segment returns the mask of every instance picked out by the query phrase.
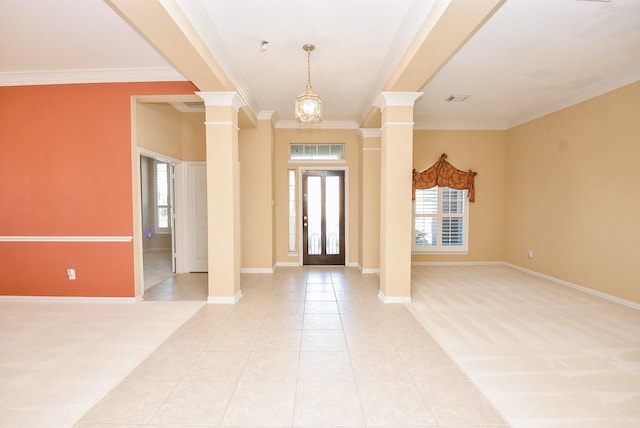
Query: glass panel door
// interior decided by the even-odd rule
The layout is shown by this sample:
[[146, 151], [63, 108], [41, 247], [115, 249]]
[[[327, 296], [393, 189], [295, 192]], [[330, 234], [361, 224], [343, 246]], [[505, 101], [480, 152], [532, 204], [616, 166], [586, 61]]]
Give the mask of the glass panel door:
[[307, 208], [304, 220], [306, 224], [307, 236], [307, 241], [306, 250], [308, 255], [322, 255], [322, 248], [321, 239], [323, 234], [322, 221], [322, 177], [311, 176], [307, 178]]
[[345, 264], [344, 221], [344, 171], [316, 170], [316, 171], [302, 171], [303, 211], [303, 264], [324, 265], [341, 265]]
[[340, 234], [340, 197], [341, 193], [340, 186], [341, 181], [339, 176], [329, 176], [325, 178], [325, 208], [326, 230], [326, 245], [325, 250], [327, 255], [335, 255], [340, 253], [340, 244], [342, 240]]

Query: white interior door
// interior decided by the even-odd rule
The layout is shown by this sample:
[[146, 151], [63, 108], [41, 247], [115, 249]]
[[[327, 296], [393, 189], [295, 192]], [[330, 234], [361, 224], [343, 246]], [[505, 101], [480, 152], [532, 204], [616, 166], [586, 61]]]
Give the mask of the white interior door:
[[188, 198], [188, 218], [187, 231], [188, 241], [187, 246], [188, 250], [187, 267], [190, 272], [208, 272], [208, 237], [207, 214], [207, 189], [206, 164], [187, 164]]

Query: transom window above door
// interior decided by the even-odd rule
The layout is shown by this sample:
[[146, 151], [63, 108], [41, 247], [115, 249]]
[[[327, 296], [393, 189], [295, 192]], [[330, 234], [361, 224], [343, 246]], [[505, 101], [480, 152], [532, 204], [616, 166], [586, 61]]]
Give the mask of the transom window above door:
[[344, 160], [344, 143], [308, 144], [292, 143], [289, 145], [290, 151], [289, 159], [293, 161], [339, 161]]

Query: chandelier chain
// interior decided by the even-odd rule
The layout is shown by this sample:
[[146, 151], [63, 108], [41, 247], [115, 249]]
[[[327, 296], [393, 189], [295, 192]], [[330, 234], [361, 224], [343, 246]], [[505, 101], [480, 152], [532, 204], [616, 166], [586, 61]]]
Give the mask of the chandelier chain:
[[308, 68], [307, 71], [307, 75], [308, 79], [307, 86], [311, 86], [310, 81], [310, 50], [307, 51], [308, 56], [307, 61]]

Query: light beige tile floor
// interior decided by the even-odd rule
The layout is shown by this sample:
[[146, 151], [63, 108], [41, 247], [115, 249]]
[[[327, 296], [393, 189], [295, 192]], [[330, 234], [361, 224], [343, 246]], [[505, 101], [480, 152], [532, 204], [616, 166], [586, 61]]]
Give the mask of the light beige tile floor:
[[273, 275], [242, 275], [243, 298], [235, 305], [206, 305], [119, 385], [82, 418], [76, 427], [151, 426], [247, 427], [254, 426], [287, 427], [377, 426], [382, 427], [506, 427], [506, 422], [403, 305], [385, 305], [378, 298], [378, 277], [371, 275], [362, 275], [352, 268], [281, 268]]
[[55, 301], [1, 301], [0, 306], [0, 428], [25, 428], [34, 427], [61, 428], [71, 426], [153, 352], [157, 347], [201, 308], [205, 302], [74, 303]]
[[170, 249], [164, 250], [157, 249], [159, 250], [148, 250], [143, 253], [143, 273], [144, 289], [147, 290], [159, 283], [173, 276], [171, 257], [172, 255]]
[[[0, 302], [0, 427], [68, 427], [81, 418], [78, 427], [352, 426], [543, 427], [640, 427], [640, 312], [538, 279], [503, 266], [413, 267], [413, 304], [384, 306], [377, 297], [379, 278], [346, 268], [281, 268], [273, 275], [242, 275], [243, 298], [235, 305], [205, 305], [203, 301], [161, 302], [120, 305]], [[101, 379], [114, 387], [109, 394], [91, 385]], [[190, 285], [207, 290], [205, 275]]]
[[208, 274], [204, 273], [176, 274], [172, 273], [171, 254], [171, 250], [161, 251], [146, 251], [143, 258], [144, 280], [144, 300], [149, 301], [183, 301], [185, 300], [206, 301], [208, 296], [208, 292], [206, 284]]
[[144, 301], [199, 301], [206, 302], [208, 297], [207, 280], [207, 273], [191, 273], [189, 274], [181, 274], [171, 275], [164, 279], [160, 279], [160, 281], [150, 288], [144, 291]]

